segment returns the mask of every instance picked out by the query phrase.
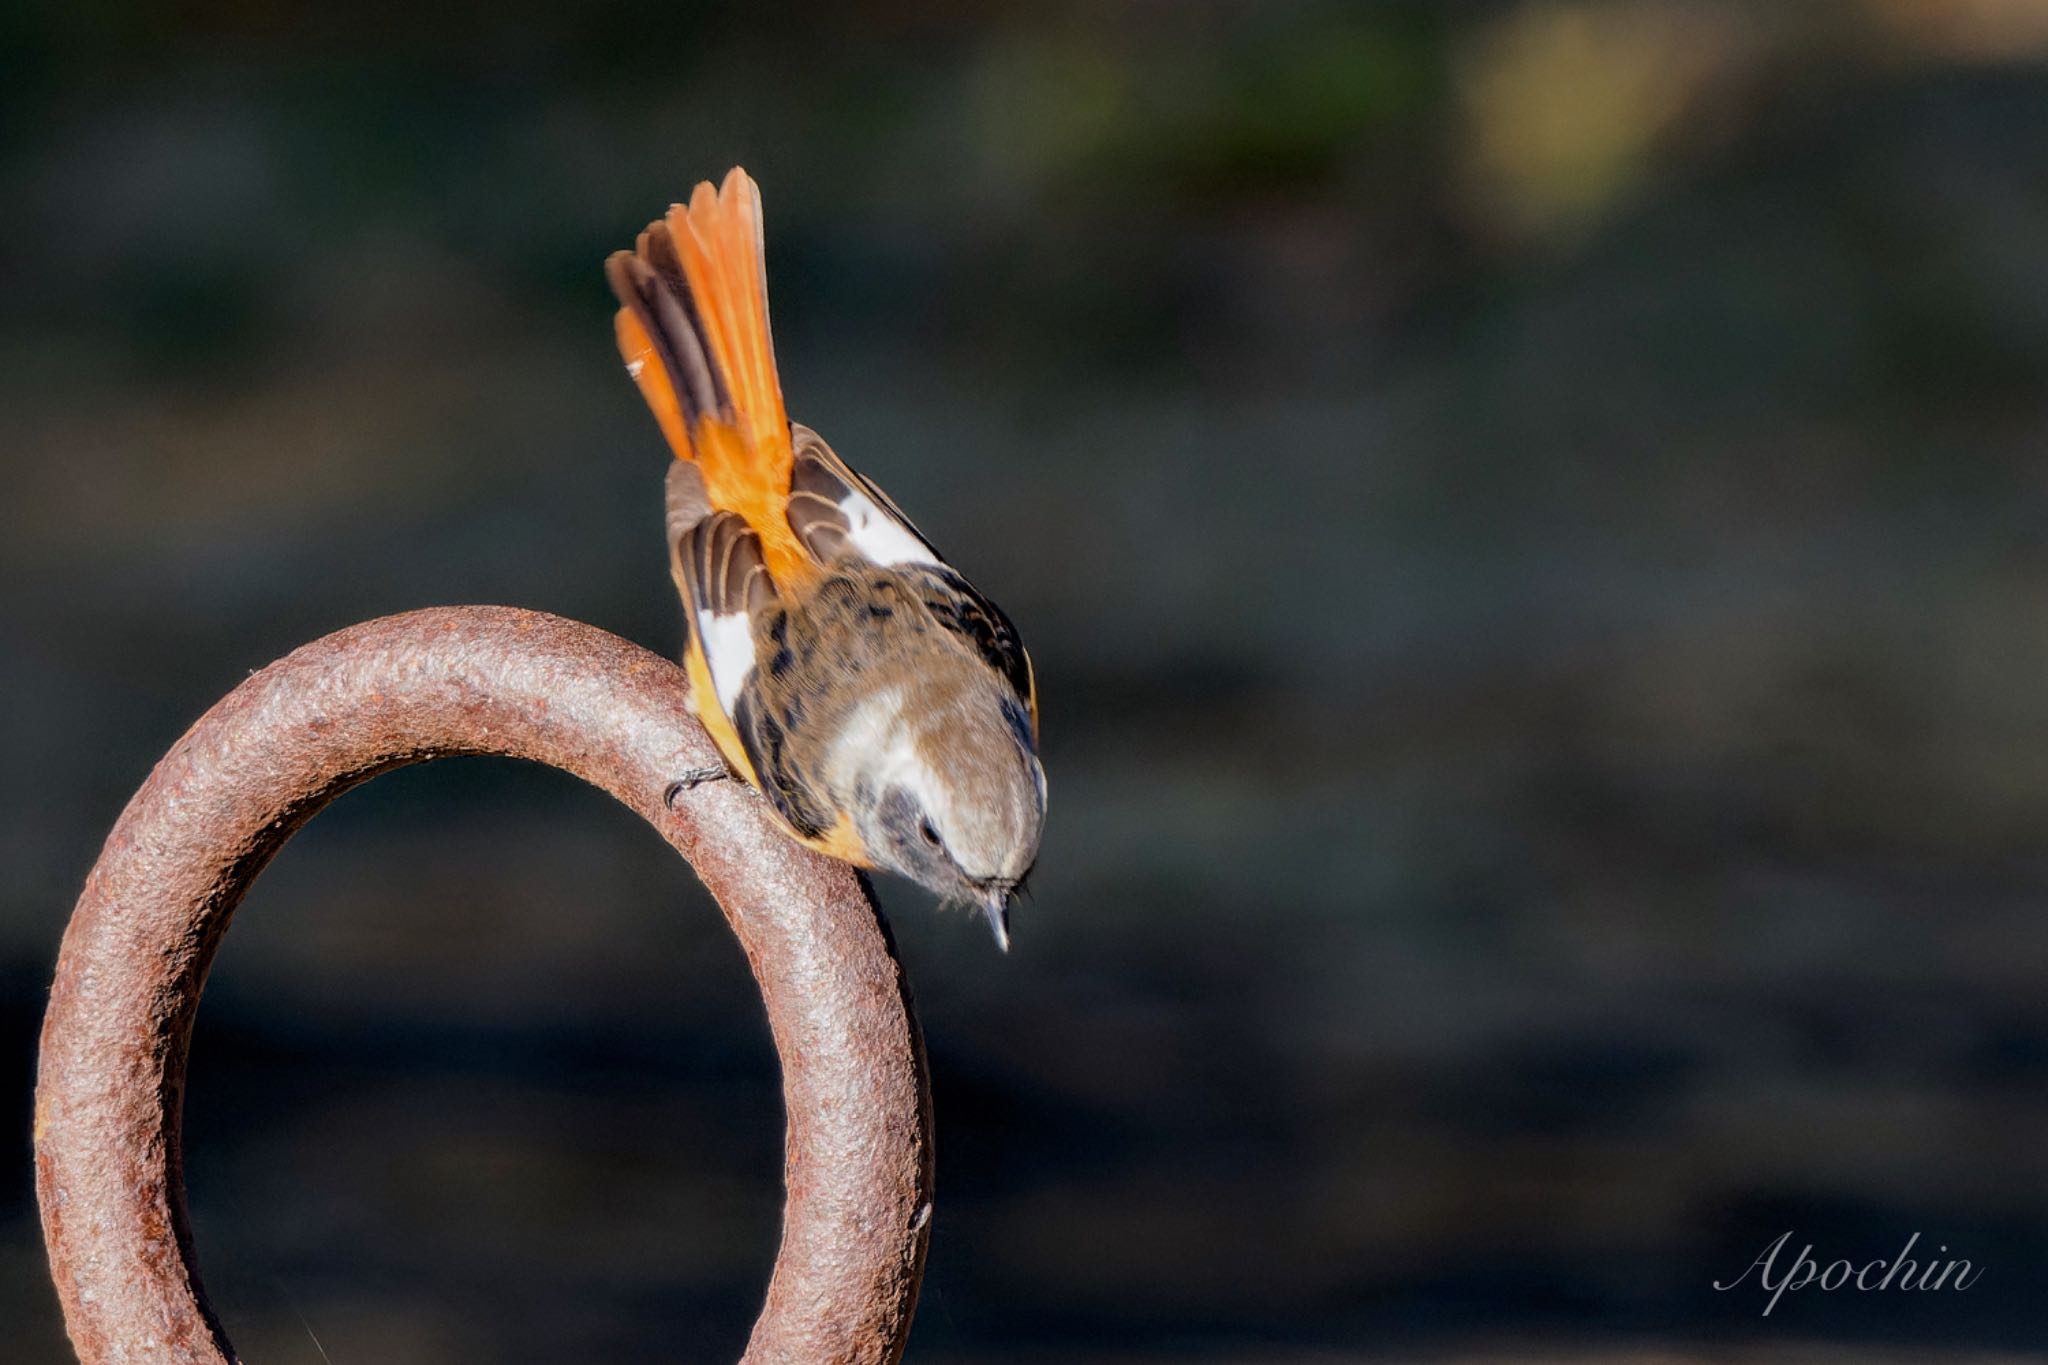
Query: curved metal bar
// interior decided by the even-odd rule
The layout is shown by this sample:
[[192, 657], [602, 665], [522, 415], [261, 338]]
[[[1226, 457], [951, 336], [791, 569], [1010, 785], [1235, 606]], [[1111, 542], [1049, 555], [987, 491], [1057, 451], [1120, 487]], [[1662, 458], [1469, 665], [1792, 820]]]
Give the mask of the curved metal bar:
[[675, 665], [593, 627], [523, 610], [470, 607], [420, 611], [365, 623], [311, 643], [251, 677], [202, 717], [162, 760], [117, 821], [65, 933], [42, 1039], [34, 1124], [38, 1193], [51, 1265], [72, 1341], [84, 1365], [137, 1360], [223, 1365], [234, 1355], [199, 1286], [181, 1183], [180, 1122], [188, 1045], [203, 982], [236, 905], [260, 870], [298, 827], [343, 790], [393, 767], [453, 754], [501, 754], [547, 763], [599, 786], [651, 822], [692, 865], [722, 906], [760, 984], [784, 1075], [786, 1200], [780, 1253], [744, 1362], [896, 1362], [908, 1332], [926, 1251], [932, 1177], [930, 1108], [923, 1051], [906, 984], [874, 905], [851, 869], [801, 849], [774, 827], [755, 795], [735, 781], [671, 792], [678, 777], [721, 760], [685, 705], [686, 677]]

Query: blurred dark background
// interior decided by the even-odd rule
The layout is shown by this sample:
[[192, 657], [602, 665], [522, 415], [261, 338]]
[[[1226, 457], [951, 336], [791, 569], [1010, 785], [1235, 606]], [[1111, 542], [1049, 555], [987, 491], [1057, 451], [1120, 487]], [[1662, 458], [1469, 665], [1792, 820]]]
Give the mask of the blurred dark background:
[[[158, 754], [247, 671], [334, 627], [423, 604], [496, 601], [568, 614], [671, 653], [681, 630], [659, 538], [663, 444], [614, 356], [601, 259], [695, 181], [743, 162], [764, 185], [776, 329], [790, 409], [881, 482], [1025, 628], [1042, 681], [1053, 823], [1008, 959], [973, 921], [883, 887], [931, 1045], [940, 1131], [938, 1216], [912, 1361], [1348, 1360], [1541, 1347], [1561, 1360], [1654, 1350], [1755, 1359], [1979, 1358], [2048, 1341], [2048, 535], [2048, 5], [2029, 0], [1439, 4], [290, 5], [31, 2], [0, 10], [0, 1021], [0, 1330], [10, 1362], [67, 1360], [26, 1175], [34, 1035], [62, 924], [105, 831]], [[392, 774], [347, 797], [290, 846], [237, 917], [201, 1013], [189, 1110], [191, 1204], [210, 1289], [248, 1359], [276, 1363], [723, 1359], [743, 1342], [775, 1247], [781, 1113], [772, 1050], [741, 955], [690, 874], [629, 814], [561, 775], [475, 760]], [[1762, 1294], [1712, 1292], [1788, 1228], [1823, 1257], [1888, 1257], [1912, 1231], [1985, 1267], [1967, 1294]]]

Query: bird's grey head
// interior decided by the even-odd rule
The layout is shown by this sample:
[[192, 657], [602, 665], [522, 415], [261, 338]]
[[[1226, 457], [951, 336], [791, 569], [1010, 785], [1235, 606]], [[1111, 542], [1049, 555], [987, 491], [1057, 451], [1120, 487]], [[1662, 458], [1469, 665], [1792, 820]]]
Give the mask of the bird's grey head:
[[941, 670], [869, 698], [851, 720], [837, 749], [842, 773], [852, 779], [856, 797], [849, 804], [868, 856], [878, 865], [920, 883], [945, 900], [971, 903], [983, 911], [1000, 946], [1008, 948], [1008, 908], [1037, 856], [1044, 820], [1047, 791], [1028, 713], [1012, 691], [987, 670]]

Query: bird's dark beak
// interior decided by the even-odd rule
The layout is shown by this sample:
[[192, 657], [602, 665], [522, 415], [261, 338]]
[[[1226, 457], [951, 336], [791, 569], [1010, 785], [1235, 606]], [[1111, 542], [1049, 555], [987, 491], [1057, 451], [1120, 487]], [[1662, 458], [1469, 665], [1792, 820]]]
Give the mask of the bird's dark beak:
[[1010, 946], [1008, 923], [1008, 911], [1013, 889], [1008, 885], [992, 886], [984, 891], [980, 904], [1000, 950], [1007, 953]]

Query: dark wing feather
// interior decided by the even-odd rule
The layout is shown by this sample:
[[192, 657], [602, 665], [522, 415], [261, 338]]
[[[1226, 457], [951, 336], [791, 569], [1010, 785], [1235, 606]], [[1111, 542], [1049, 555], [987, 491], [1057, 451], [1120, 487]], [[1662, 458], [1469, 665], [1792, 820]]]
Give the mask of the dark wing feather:
[[778, 598], [765, 564], [758, 538], [740, 515], [720, 510], [702, 518], [677, 540], [677, 557], [684, 562], [697, 609], [720, 615], [749, 615], [774, 603]]
[[890, 565], [909, 562], [943, 564], [943, 558], [884, 492], [845, 463], [814, 431], [800, 424], [791, 424], [794, 453], [787, 517], [792, 530], [819, 563], [828, 564], [844, 555]]
[[1033, 665], [1018, 633], [1004, 612], [949, 566], [942, 564], [916, 572], [924, 607], [941, 627], [956, 635], [1009, 682], [1028, 710], [1034, 742], [1037, 734], [1038, 714]]
[[946, 562], [885, 493], [845, 463], [809, 428], [792, 424], [795, 457], [787, 515], [793, 532], [821, 564], [852, 558], [894, 568], [919, 585], [925, 605], [938, 625], [959, 637], [1012, 685], [1028, 710], [1033, 738], [1038, 725], [1033, 667], [1016, 630], [1004, 614]]
[[666, 527], [671, 546], [708, 516], [712, 510], [700, 467], [694, 460], [676, 459], [670, 462], [665, 482]]
[[732, 512], [715, 511], [703, 516], [674, 539], [671, 566], [688, 602], [692, 637], [704, 656], [722, 708], [730, 718], [739, 695], [755, 667], [753, 625], [758, 616], [780, 603], [763, 558], [760, 542], [743, 518]]
[[[790, 716], [779, 714], [766, 689], [757, 681], [741, 691], [731, 719], [760, 781], [760, 789], [786, 823], [804, 839], [821, 838], [834, 824], [833, 814], [817, 799], [795, 763], [788, 744]], [[778, 618], [787, 615], [777, 609]]]

